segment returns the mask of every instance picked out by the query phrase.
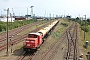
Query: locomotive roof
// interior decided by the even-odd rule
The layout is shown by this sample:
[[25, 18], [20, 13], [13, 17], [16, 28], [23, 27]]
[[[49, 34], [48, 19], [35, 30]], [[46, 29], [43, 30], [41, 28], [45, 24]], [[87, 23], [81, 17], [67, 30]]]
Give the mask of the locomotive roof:
[[31, 34], [40, 35], [40, 33], [39, 33], [31, 32], [33, 33], [28, 33]]

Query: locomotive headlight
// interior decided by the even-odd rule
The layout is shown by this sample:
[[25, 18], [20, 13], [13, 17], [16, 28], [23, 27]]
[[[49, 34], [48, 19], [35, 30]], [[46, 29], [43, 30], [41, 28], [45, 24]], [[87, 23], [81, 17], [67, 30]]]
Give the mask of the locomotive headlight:
[[26, 42], [29, 42], [27, 39]]

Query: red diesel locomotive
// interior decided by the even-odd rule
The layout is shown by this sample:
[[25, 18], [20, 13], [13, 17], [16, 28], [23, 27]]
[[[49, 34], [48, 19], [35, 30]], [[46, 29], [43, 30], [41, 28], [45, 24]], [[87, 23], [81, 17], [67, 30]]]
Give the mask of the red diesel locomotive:
[[27, 51], [31, 49], [36, 49], [42, 44], [43, 40], [44, 37], [54, 28], [59, 21], [57, 20], [54, 21], [49, 25], [46, 27], [41, 29], [37, 32], [31, 33], [28, 34], [28, 36], [25, 41], [24, 47], [24, 51]]

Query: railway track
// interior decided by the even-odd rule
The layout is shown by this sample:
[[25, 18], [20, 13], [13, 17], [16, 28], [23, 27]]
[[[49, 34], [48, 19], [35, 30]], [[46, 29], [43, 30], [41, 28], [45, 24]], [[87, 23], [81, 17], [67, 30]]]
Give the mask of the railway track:
[[62, 43], [64, 41], [63, 38], [67, 37], [64, 35], [67, 33], [64, 33], [61, 38], [61, 39], [63, 40], [59, 41], [54, 42], [54, 43], [50, 49], [42, 56], [41, 57], [39, 60], [52, 60], [52, 59], [55, 55], [59, 47]]
[[36, 51], [32, 51], [34, 52], [25, 52], [17, 59], [15, 60], [31, 60], [34, 55]]
[[[11, 36], [12, 33], [14, 37], [12, 41], [9, 41], [9, 48], [12, 42], [12, 44], [16, 44], [17, 43], [16, 40], [19, 40], [19, 38], [23, 37], [23, 36], [17, 36], [15, 37], [15, 35], [17, 35], [19, 33], [32, 26], [31, 25], [27, 25], [27, 27], [25, 26], [18, 29], [16, 29], [9, 32], [10, 34], [9, 34], [9, 39], [12, 38]], [[2, 44], [0, 44], [0, 51], [1, 51], [6, 48], [6, 43], [3, 43], [6, 42], [6, 38], [0, 40], [0, 43], [2, 43]], [[3, 36], [3, 37], [6, 37], [6, 36]], [[3, 35], [5, 35], [3, 34]], [[33, 25], [33, 24], [32, 24]], [[15, 32], [16, 32], [16, 33]], [[14, 33], [15, 33], [15, 34]]]
[[[17, 28], [14, 30], [14, 29], [10, 31], [9, 31], [8, 35], [10, 39], [11, 38], [17, 36], [17, 34], [22, 32], [36, 24], [41, 24], [39, 22], [35, 22], [37, 23], [30, 24]], [[0, 34], [0, 45], [4, 43], [5, 41], [6, 43], [6, 33], [2, 33], [4, 34]]]
[[[39, 60], [52, 60], [56, 53], [58, 49], [58, 46], [59, 48], [62, 43], [63, 41], [64, 43], [64, 41], [67, 36], [67, 31], [71, 32], [69, 31], [72, 30], [73, 26], [74, 27], [76, 26], [72, 24], [67, 30], [66, 28], [66, 30], [60, 38], [62, 38], [60, 40], [62, 41], [57, 40], [59, 41], [54, 42], [54, 45], [53, 43], [50, 49], [48, 49], [48, 51], [43, 54], [40, 58]], [[34, 55], [33, 53], [31, 56], [30, 54], [31, 58], [29, 57], [31, 59], [27, 59], [27, 60], [31, 60]], [[73, 34], [69, 33], [70, 34], [74, 36], [74, 32]], [[73, 30], [75, 31], [74, 28]], [[24, 60], [23, 58], [22, 60]]]
[[[20, 36], [15, 36], [17, 37], [13, 38], [13, 40], [8, 42], [8, 47], [12, 47], [11, 46], [23, 41], [24, 40], [26, 40], [23, 38], [26, 38], [28, 33], [31, 33], [29, 32], [25, 34]], [[49, 22], [45, 24], [44, 25], [37, 28], [30, 32], [35, 32], [39, 30], [41, 28], [46, 26], [52, 22]], [[0, 46], [0, 52], [6, 49], [6, 44], [4, 44]]]
[[67, 47], [65, 58], [65, 60], [77, 60], [77, 51], [78, 53], [77, 48], [77, 23], [74, 23], [74, 27], [72, 29], [73, 31], [70, 30], [66, 31], [67, 37], [67, 41], [68, 39], [67, 44], [68, 44]]
[[[67, 49], [66, 49], [64, 58], [61, 60], [77, 60], [77, 52], [78, 54], [77, 47], [77, 25], [74, 21], [71, 26], [67, 29], [66, 30], [60, 38], [59, 40], [53, 43], [50, 49], [47, 49], [49, 50], [45, 52], [38, 60], [52, 60], [55, 55], [56, 54], [58, 49], [62, 43], [63, 41], [64, 43], [65, 38], [67, 38], [67, 42], [68, 46], [67, 44]], [[32, 58], [34, 56], [30, 57]], [[31, 59], [30, 59], [30, 60], [31, 60]]]
[[[50, 49], [48, 49], [48, 51], [45, 52], [41, 57], [39, 57], [39, 59], [36, 60], [52, 60], [52, 58], [54, 57], [57, 52], [58, 49], [62, 43], [65, 40], [65, 38], [67, 35], [66, 35], [66, 32], [67, 30], [70, 30], [72, 27], [73, 26], [73, 22], [72, 25], [68, 29], [66, 29], [66, 31], [63, 33], [63, 35], [59, 38], [60, 39], [55, 42], [51, 45]], [[61, 41], [60, 41], [61, 40]]]
[[[76, 45], [77, 39], [77, 25], [72, 24], [67, 30], [66, 28], [66, 30], [62, 36], [61, 37], [61, 41], [58, 42], [58, 41], [54, 43], [50, 49], [46, 52], [45, 52], [43, 56], [42, 54], [42, 57], [38, 60], [44, 60], [44, 59], [48, 60], [52, 60], [52, 59], [55, 55], [57, 49], [58, 51], [58, 48], [62, 43], [63, 42], [65, 37], [67, 37], [67, 40], [68, 44], [67, 42], [68, 46], [66, 52], [68, 54], [65, 54], [65, 60], [77, 60], [77, 43]], [[29, 54], [25, 52], [23, 54], [18, 60], [31, 60], [35, 53], [36, 52], [32, 53]], [[13, 45], [15, 42], [15, 44], [19, 43], [19, 42], [24, 40], [24, 39], [27, 35], [27, 34], [22, 36], [18, 36], [16, 40], [12, 41]], [[42, 26], [38, 28], [33, 31], [30, 32], [35, 32], [39, 30], [37, 29], [40, 29]], [[47, 25], [42, 25], [44, 26], [48, 25], [46, 24]], [[9, 45], [11, 43], [10, 41]], [[20, 39], [18, 39], [19, 37]], [[48, 59], [47, 57], [48, 55]], [[74, 29], [73, 30], [73, 28], [74, 28]], [[21, 38], [21, 37], [22, 37], [23, 38]], [[74, 49], [74, 47], [75, 47], [75, 48]]]
[[[20, 58], [17, 60], [31, 60], [34, 55], [36, 51], [35, 49], [35, 51], [31, 50], [34, 52], [30, 52], [28, 53], [24, 51]], [[39, 30], [41, 28], [40, 26], [38, 29], [37, 28], [35, 32]], [[41, 27], [44, 27], [48, 24], [46, 24]], [[51, 22], [50, 21], [50, 23], [51, 23]], [[27, 56], [28, 55], [30, 56]]]

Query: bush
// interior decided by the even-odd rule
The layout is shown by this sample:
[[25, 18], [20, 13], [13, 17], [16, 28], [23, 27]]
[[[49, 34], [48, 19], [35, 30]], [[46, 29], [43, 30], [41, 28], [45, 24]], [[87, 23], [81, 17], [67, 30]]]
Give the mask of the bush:
[[6, 31], [6, 24], [3, 24], [2, 26], [2, 30]]
[[2, 25], [0, 23], [0, 31], [2, 31]]
[[66, 27], [69, 25], [65, 23], [62, 23], [60, 24]]
[[86, 32], [90, 31], [89, 30], [87, 26], [85, 29], [85, 26], [81, 26], [81, 29]]

